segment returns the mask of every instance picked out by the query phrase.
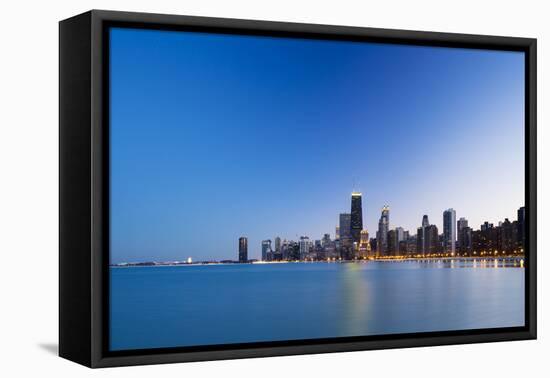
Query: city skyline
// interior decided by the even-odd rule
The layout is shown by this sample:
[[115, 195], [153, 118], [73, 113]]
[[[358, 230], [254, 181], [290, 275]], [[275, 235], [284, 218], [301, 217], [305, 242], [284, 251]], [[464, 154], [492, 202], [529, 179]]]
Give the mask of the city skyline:
[[[335, 230], [344, 230], [344, 234], [335, 232], [332, 240], [330, 232], [326, 232], [320, 238], [296, 234], [296, 238], [283, 238], [279, 235], [273, 236], [274, 248], [272, 248], [272, 239], [268, 238], [261, 241], [261, 253], [259, 257], [248, 255], [248, 236], [243, 235], [238, 238], [237, 258], [227, 256], [218, 260], [214, 259], [204, 259], [197, 262], [220, 261], [246, 263], [252, 261], [307, 260], [310, 252], [314, 253], [318, 243], [324, 248], [330, 243], [338, 242], [339, 248], [346, 246], [346, 240], [352, 247], [353, 253], [344, 259], [352, 260], [367, 257], [367, 247], [369, 252], [368, 257], [380, 258], [395, 256], [415, 256], [435, 253], [452, 257], [462, 254], [477, 255], [474, 251], [472, 233], [489, 229], [498, 229], [507, 223], [517, 228], [516, 240], [519, 244], [508, 248], [513, 249], [520, 248], [523, 256], [525, 229], [525, 207], [521, 206], [517, 211], [517, 219], [507, 217], [496, 222], [485, 221], [476, 228], [470, 226], [467, 218], [463, 216], [456, 220], [456, 211], [452, 208], [447, 209], [442, 212], [442, 218], [443, 230], [434, 223], [430, 222], [428, 214], [423, 214], [421, 222], [415, 233], [398, 225], [392, 225], [389, 220], [390, 216], [390, 207], [386, 205], [382, 206], [379, 227], [375, 232], [376, 237], [369, 239], [369, 231], [364, 228], [359, 230], [360, 238], [356, 241], [353, 235], [353, 228], [357, 229], [359, 224], [363, 223], [361, 201], [362, 193], [353, 190], [351, 194], [351, 213], [339, 213], [340, 223]], [[298, 254], [296, 258], [283, 257], [283, 248], [296, 245]], [[401, 250], [400, 242], [407, 243], [413, 242], [416, 248], [416, 252], [412, 253]], [[115, 264], [155, 262], [166, 263], [171, 261], [150, 260], [152, 261], [119, 262]], [[191, 255], [185, 259], [177, 259], [172, 262], [185, 262], [190, 263]], [[384, 235], [385, 243], [382, 247], [379, 241], [380, 235]], [[333, 259], [341, 259], [342, 253], [338, 251]], [[355, 212], [357, 220], [352, 221], [352, 216]], [[363, 247], [364, 255], [360, 254]], [[469, 250], [464, 249], [467, 244]], [[511, 240], [513, 235], [508, 235]], [[503, 254], [508, 252], [498, 251]], [[375, 246], [370, 245], [374, 242]]]
[[260, 258], [262, 240], [275, 238], [297, 239], [304, 234], [316, 239], [327, 233], [333, 234], [340, 213], [350, 213], [349, 194], [357, 178], [360, 184], [354, 188], [363, 192], [363, 227], [375, 238], [382, 206], [387, 203], [392, 207], [391, 222], [414, 234], [424, 214], [443, 232], [442, 210], [454, 208], [458, 219], [465, 216], [473, 228], [487, 221], [495, 224], [514, 213], [524, 201], [524, 138], [523, 57], [521, 53], [345, 42], [115, 29], [111, 33], [111, 261], [181, 260], [193, 255], [194, 260], [235, 258], [235, 246], [239, 236], [248, 235], [248, 258]]
[[[335, 238], [331, 240], [330, 233], [323, 234], [322, 238], [310, 238], [308, 234], [300, 236], [299, 240], [285, 239], [281, 242], [280, 236], [275, 237], [275, 249], [271, 248], [271, 239], [262, 240], [262, 248], [261, 261], [271, 261], [314, 260], [321, 261], [335, 259], [353, 260], [369, 258], [402, 257], [422, 257], [432, 255], [452, 257], [467, 256], [489, 256], [516, 254], [523, 255], [525, 244], [525, 207], [521, 206], [517, 211], [517, 219], [506, 217], [495, 225], [487, 220], [477, 228], [469, 227], [467, 218], [461, 217], [457, 222], [455, 209], [450, 208], [443, 211], [443, 229], [441, 233], [436, 225], [429, 222], [429, 217], [424, 213], [420, 226], [415, 234], [398, 225], [392, 226], [390, 222], [390, 208], [386, 204], [382, 209], [376, 238], [369, 238], [368, 229], [359, 229], [358, 225], [363, 223], [361, 204], [362, 193], [354, 191], [351, 195], [351, 213], [340, 213], [338, 231], [343, 230], [343, 233], [335, 232]], [[239, 239], [239, 262], [245, 262], [240, 257], [240, 239], [248, 239], [244, 236]], [[354, 229], [358, 229], [360, 238], [354, 239]], [[379, 242], [383, 234], [383, 243]]]
[[[456, 221], [456, 211], [451, 208], [443, 211], [443, 229], [441, 233], [436, 225], [430, 222], [427, 214], [423, 215], [421, 224], [416, 230], [416, 234], [397, 225], [393, 226], [390, 222], [390, 209], [387, 205], [382, 208], [378, 229], [375, 238], [370, 238], [367, 228], [359, 230], [360, 239], [353, 238], [353, 229], [363, 222], [360, 209], [361, 193], [354, 191], [351, 196], [351, 213], [340, 213], [340, 222], [336, 229], [344, 233], [337, 232], [332, 240], [329, 233], [323, 234], [322, 238], [310, 238], [308, 234], [300, 236], [299, 241], [283, 239], [281, 249], [281, 238], [276, 236], [276, 249], [271, 249], [271, 239], [262, 240], [262, 261], [273, 261], [314, 260], [318, 261], [366, 259], [396, 257], [422, 258], [431, 256], [436, 257], [492, 256], [523, 255], [525, 246], [525, 206], [519, 207], [516, 219], [507, 217], [495, 224], [486, 221], [477, 228], [470, 227], [465, 216]], [[357, 220], [352, 221], [352, 216], [355, 212]]]

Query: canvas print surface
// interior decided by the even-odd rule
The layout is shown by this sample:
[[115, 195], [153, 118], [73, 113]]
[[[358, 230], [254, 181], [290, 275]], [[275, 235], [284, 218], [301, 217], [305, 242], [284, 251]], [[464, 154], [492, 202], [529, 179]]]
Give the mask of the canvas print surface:
[[518, 327], [525, 326], [525, 55], [518, 52], [311, 39], [122, 28], [109, 29], [110, 226], [109, 307], [109, 349], [113, 351], [285, 341]]

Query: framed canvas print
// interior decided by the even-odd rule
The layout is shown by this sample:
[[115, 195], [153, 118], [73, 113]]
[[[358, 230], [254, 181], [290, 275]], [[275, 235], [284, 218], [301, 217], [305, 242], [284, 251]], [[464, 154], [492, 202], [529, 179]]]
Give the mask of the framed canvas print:
[[60, 356], [88, 366], [100, 367], [527, 339], [536, 338], [536, 41], [532, 39], [101, 11], [92, 11], [60, 22]]

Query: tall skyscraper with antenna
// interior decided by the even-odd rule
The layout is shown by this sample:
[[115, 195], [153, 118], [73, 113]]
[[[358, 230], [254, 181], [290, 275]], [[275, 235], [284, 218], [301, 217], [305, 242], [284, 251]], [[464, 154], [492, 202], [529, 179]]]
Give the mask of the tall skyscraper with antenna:
[[361, 232], [363, 229], [362, 204], [362, 193], [354, 191], [351, 195], [351, 235], [353, 242], [359, 245], [361, 236]]

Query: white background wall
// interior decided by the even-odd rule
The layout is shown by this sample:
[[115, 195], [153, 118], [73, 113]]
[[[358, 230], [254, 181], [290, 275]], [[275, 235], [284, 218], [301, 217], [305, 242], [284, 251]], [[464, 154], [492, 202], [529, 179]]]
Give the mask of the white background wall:
[[[464, 377], [471, 376], [513, 377], [548, 374], [549, 368], [549, 327], [543, 316], [548, 314], [548, 300], [542, 300], [548, 291], [547, 267], [549, 242], [547, 238], [549, 203], [543, 192], [549, 188], [548, 160], [550, 140], [547, 127], [549, 77], [548, 73], [550, 42], [549, 12], [542, 1], [482, 1], [478, 0], [444, 1], [407, 0], [349, 1], [249, 0], [125, 1], [74, 1], [12, 1], [3, 3], [0, 29], [0, 253], [0, 373], [3, 377], [36, 376], [78, 377], [83, 376], [135, 377], [157, 376], [288, 377], [306, 375], [311, 377], [378, 376]], [[58, 21], [93, 8], [224, 17], [438, 31], [534, 37], [539, 39], [538, 72], [539, 176], [539, 341], [532, 341], [362, 352], [141, 367], [90, 370], [56, 357], [57, 340], [58, 152]]]

